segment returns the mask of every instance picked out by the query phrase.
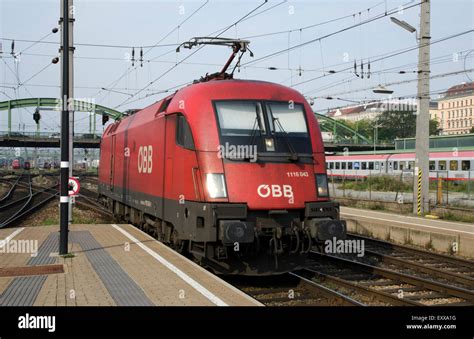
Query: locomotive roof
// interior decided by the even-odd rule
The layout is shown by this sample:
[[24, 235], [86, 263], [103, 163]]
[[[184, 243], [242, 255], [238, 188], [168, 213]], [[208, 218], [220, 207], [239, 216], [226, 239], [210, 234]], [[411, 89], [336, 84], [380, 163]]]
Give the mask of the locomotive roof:
[[[212, 96], [215, 92], [209, 92], [222, 88], [226, 88], [226, 90], [229, 90], [229, 86], [237, 86], [234, 91], [237, 93], [241, 93], [242, 87], [240, 86], [246, 86], [249, 90], [249, 92], [253, 92], [255, 97], [255, 90], [257, 87], [259, 91], [269, 90], [273, 91], [284, 92], [295, 95], [302, 96], [299, 92], [291, 88], [279, 84], [266, 81], [258, 80], [234, 79], [228, 79], [224, 80], [214, 80], [206, 82], [202, 82], [189, 85], [177, 91], [175, 95], [180, 94], [199, 94], [201, 95], [205, 93]], [[260, 91], [259, 94], [263, 94]]]
[[[140, 110], [148, 109], [154, 106], [159, 109], [163, 102], [172, 98], [179, 96], [193, 96], [195, 95], [211, 97], [216, 94], [215, 90], [224, 89], [227, 91], [232, 90], [228, 87], [238, 85], [234, 92], [241, 97], [242, 95], [242, 90], [244, 85], [251, 85], [251, 87], [247, 87], [248, 91], [248, 94], [253, 94], [252, 96], [256, 98], [260, 96], [265, 96], [266, 93], [269, 100], [274, 96], [276, 101], [278, 94], [287, 94], [284, 96], [297, 96], [304, 100], [304, 97], [297, 91], [291, 88], [279, 84], [266, 81], [258, 80], [234, 79], [227, 79], [223, 80], [213, 80], [205, 82], [194, 83], [180, 89], [174, 93]], [[271, 91], [273, 95], [270, 94]]]

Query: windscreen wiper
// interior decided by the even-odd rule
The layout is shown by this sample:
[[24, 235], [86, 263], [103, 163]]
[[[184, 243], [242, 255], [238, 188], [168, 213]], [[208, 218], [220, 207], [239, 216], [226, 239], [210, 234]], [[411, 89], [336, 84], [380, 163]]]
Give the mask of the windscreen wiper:
[[[262, 132], [264, 129], [264, 127], [259, 110], [261, 108], [258, 104], [256, 107], [256, 115], [254, 123], [252, 129], [251, 134], [251, 138], [248, 143], [247, 146], [253, 146], [255, 140], [257, 130], [260, 134], [260, 136], [262, 136]], [[249, 160], [254, 158], [249, 155], [245, 156], [245, 160]], [[257, 154], [254, 155], [257, 156]], [[257, 147], [256, 150], [257, 152]]]
[[282, 132], [283, 132], [285, 141], [291, 154], [289, 160], [294, 161], [298, 160], [299, 157], [297, 153], [294, 148], [289, 139], [289, 135], [284, 129], [278, 118], [273, 118], [274, 126], [276, 122]]

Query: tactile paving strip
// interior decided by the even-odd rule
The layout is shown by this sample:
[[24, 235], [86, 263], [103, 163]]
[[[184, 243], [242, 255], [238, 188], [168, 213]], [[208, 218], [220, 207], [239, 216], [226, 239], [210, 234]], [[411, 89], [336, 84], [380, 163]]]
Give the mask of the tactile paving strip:
[[[0, 296], [0, 306], [32, 306], [34, 303], [47, 277], [46, 275], [38, 275], [40, 276], [24, 277], [19, 277], [12, 280], [12, 281], [5, 291]], [[29, 259], [26, 265], [28, 266], [53, 264], [56, 262], [56, 258], [49, 255], [58, 247], [58, 233], [51, 233], [41, 245], [36, 256]]]
[[[152, 306], [154, 305], [141, 288], [135, 282], [108, 253], [92, 235], [89, 231], [74, 231], [70, 233], [70, 242], [79, 244], [86, 255], [89, 261], [106, 288], [117, 305], [122, 306]], [[14, 279], [0, 297], [0, 306], [32, 306], [34, 303], [47, 277], [46, 275], [40, 275], [29, 277], [18, 277]], [[54, 264], [57, 258], [49, 256], [53, 252], [57, 251], [59, 233], [51, 233], [39, 248], [37, 256], [28, 260], [27, 266]]]
[[154, 305], [141, 288], [135, 282], [97, 241], [89, 231], [76, 231], [71, 233], [71, 240], [79, 244], [85, 253], [92, 266], [102, 281], [104, 285], [118, 306], [152, 306]]

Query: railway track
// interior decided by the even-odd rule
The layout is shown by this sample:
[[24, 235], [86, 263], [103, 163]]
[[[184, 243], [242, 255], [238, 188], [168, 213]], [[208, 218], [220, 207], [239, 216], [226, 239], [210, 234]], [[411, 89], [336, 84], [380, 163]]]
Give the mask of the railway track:
[[12, 195], [19, 182], [22, 177], [22, 175], [19, 175], [13, 183], [12, 180], [4, 179], [2, 177], [2, 182], [5, 184], [9, 185], [10, 187], [6, 193], [0, 198], [0, 204], [1, 204], [8, 200]]
[[241, 277], [237, 276], [227, 277], [226, 280], [230, 283], [266, 306], [365, 306], [365, 304], [354, 299], [349, 296], [340, 293], [335, 290], [320, 284], [305, 277], [298, 272], [292, 272], [280, 276], [264, 277]]
[[426, 251], [392, 243], [357, 235], [351, 234], [348, 239], [363, 240], [365, 245], [365, 257], [370, 256], [387, 267], [393, 269], [401, 269], [426, 278], [449, 284], [453, 284], [470, 290], [474, 290], [474, 262], [469, 260]]
[[0, 229], [9, 226], [29, 214], [35, 211], [58, 195], [57, 188], [57, 183], [48, 187], [34, 187], [31, 178], [28, 174], [22, 174], [12, 185], [10, 197], [1, 201], [0, 208]]
[[113, 213], [102, 205], [102, 204], [98, 202], [97, 184], [97, 180], [93, 180], [95, 179], [89, 177], [85, 178], [82, 178], [81, 182], [83, 183], [81, 186], [80, 193], [77, 197], [76, 203], [77, 203], [86, 207], [107, 215], [113, 218]]
[[370, 259], [365, 262], [359, 262], [353, 258], [349, 259], [337, 256], [315, 252], [311, 252], [311, 257], [313, 261], [308, 268], [304, 270], [305, 277], [325, 284], [334, 285], [369, 296], [376, 300], [392, 305], [417, 306], [444, 305], [457, 306], [461, 305], [470, 306], [474, 304], [474, 292], [466, 288], [438, 281], [434, 281], [420, 276], [387, 268], [379, 267], [377, 262], [370, 263]]

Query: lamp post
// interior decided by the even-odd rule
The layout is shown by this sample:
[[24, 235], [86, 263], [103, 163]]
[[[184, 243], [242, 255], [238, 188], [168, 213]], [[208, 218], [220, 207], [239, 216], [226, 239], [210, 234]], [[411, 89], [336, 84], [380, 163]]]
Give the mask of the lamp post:
[[[416, 191], [416, 199], [413, 199], [413, 212], [418, 215], [422, 215], [429, 211], [429, 98], [430, 55], [430, 0], [423, 0], [421, 4], [419, 41], [418, 72], [417, 99], [418, 101], [416, 123], [416, 150], [415, 161], [414, 194]], [[395, 18], [390, 18], [393, 22], [411, 33], [415, 33], [416, 29], [404, 21], [399, 20]]]
[[375, 124], [374, 127], [374, 146], [373, 144], [374, 148], [374, 155], [376, 152], [376, 145], [378, 138], [378, 128], [382, 126], [383, 125], [379, 125]]

